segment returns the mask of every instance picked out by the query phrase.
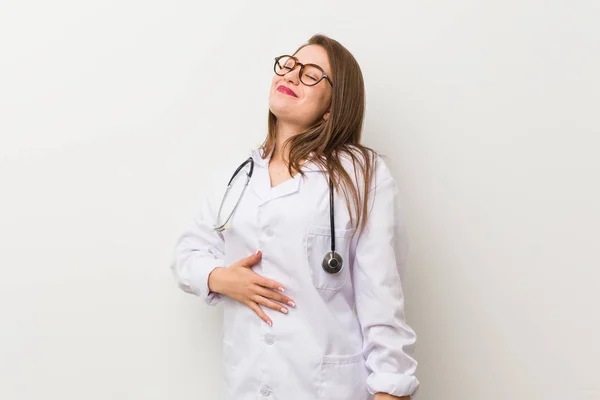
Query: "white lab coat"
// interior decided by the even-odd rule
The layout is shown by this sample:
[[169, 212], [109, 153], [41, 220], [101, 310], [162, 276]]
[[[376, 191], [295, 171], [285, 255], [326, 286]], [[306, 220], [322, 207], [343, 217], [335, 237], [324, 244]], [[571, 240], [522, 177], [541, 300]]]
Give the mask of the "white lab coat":
[[[304, 178], [296, 176], [272, 188], [268, 171], [269, 158], [262, 160], [259, 149], [250, 149], [255, 165], [249, 186], [231, 222], [232, 228], [218, 234], [213, 228], [227, 179], [204, 201], [199, 213], [177, 242], [171, 268], [179, 287], [202, 298], [210, 305], [222, 304], [224, 313], [223, 324], [224, 377], [228, 400], [369, 400], [377, 391], [402, 396], [416, 393], [419, 383], [414, 373], [418, 364], [412, 356], [416, 334], [405, 322], [401, 277], [406, 259], [407, 242], [405, 224], [394, 179], [381, 157], [377, 157], [368, 225], [363, 234], [353, 236], [344, 196], [335, 191], [335, 226], [336, 250], [344, 259], [344, 268], [336, 275], [326, 273], [321, 266], [323, 256], [330, 250], [329, 189], [326, 175], [312, 162], [303, 163]], [[259, 250], [263, 251], [262, 260], [252, 268], [256, 273], [279, 282], [297, 305], [286, 314], [264, 307], [264, 312], [274, 321], [271, 328], [250, 308], [223, 295], [208, 291], [207, 277], [216, 266], [227, 266]], [[344, 159], [346, 171], [354, 173], [349, 160]]]

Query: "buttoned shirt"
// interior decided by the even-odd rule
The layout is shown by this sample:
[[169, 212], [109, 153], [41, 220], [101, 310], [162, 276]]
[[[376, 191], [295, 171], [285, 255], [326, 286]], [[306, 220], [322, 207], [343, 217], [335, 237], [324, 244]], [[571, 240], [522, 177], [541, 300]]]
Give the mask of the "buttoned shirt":
[[[368, 223], [361, 233], [350, 224], [350, 216], [344, 196], [336, 190], [334, 198], [335, 246], [343, 261], [343, 270], [333, 275], [322, 268], [322, 259], [330, 250], [331, 244], [329, 183], [326, 174], [311, 160], [300, 166], [305, 176], [298, 174], [272, 188], [268, 168], [271, 155], [263, 158], [260, 149], [251, 149], [249, 154], [254, 161], [253, 176], [227, 228], [224, 232], [214, 231], [216, 218], [227, 182], [215, 187], [203, 201], [198, 213], [177, 241], [171, 266], [176, 281], [181, 289], [204, 299], [206, 303], [223, 309], [223, 337], [224, 377], [228, 400], [370, 400], [377, 391], [399, 396], [415, 394], [420, 384], [414, 373], [418, 364], [413, 356], [416, 334], [406, 322], [402, 282], [408, 249], [405, 220], [398, 187], [382, 157], [376, 156], [368, 206]], [[258, 251], [262, 250], [262, 260], [252, 267], [255, 273], [283, 284], [286, 294], [297, 304], [286, 314], [262, 306], [273, 323], [270, 327], [249, 307], [226, 296], [208, 289], [208, 276], [215, 267], [225, 267]], [[356, 180], [355, 170], [349, 158], [343, 158], [344, 169]]]

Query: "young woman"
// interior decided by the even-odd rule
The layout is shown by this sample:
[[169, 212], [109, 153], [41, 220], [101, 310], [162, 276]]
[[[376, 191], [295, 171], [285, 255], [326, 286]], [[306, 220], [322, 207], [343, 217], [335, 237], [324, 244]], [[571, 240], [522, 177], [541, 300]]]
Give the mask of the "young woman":
[[405, 221], [400, 210], [397, 185], [380, 155], [360, 144], [365, 102], [363, 79], [359, 65], [349, 51], [336, 41], [323, 35], [316, 35], [292, 54], [276, 58], [269, 100], [269, 120], [267, 137], [260, 147], [252, 150], [243, 170], [251, 173], [247, 191], [243, 192], [228, 224], [220, 224], [229, 216], [220, 212], [225, 183], [205, 200], [199, 213], [177, 242], [172, 268], [176, 281], [183, 290], [201, 297], [210, 305], [222, 304], [224, 312], [223, 341], [226, 386], [229, 399], [328, 400], [376, 400], [409, 399], [420, 385], [414, 374], [417, 364], [412, 356], [416, 335], [405, 321], [401, 275], [406, 259], [407, 243]]

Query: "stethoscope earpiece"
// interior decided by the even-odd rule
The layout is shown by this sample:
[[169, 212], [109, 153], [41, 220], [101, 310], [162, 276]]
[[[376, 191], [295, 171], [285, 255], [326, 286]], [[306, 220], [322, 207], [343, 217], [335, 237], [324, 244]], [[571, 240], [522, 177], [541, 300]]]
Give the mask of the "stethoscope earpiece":
[[342, 270], [343, 266], [343, 259], [338, 253], [334, 251], [335, 252], [328, 252], [325, 256], [322, 263], [322, 267], [325, 272], [332, 274], [338, 273]]

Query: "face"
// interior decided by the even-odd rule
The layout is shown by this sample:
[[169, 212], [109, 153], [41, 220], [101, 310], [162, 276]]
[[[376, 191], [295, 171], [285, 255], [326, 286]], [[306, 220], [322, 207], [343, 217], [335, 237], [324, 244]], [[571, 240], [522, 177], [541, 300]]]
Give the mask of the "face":
[[[321, 80], [318, 84], [311, 86], [304, 85], [299, 78], [300, 65], [297, 65], [294, 69], [283, 76], [278, 75], [274, 73], [269, 99], [269, 106], [272, 113], [277, 117], [278, 121], [284, 121], [304, 128], [312, 125], [316, 120], [328, 118], [332, 92], [332, 87], [326, 79]], [[304, 47], [294, 55], [303, 64], [311, 63], [320, 66], [334, 83], [336, 78], [331, 75], [331, 71], [326, 51], [319, 45], [309, 45]], [[293, 93], [292, 95], [285, 88], [290, 89]]]

